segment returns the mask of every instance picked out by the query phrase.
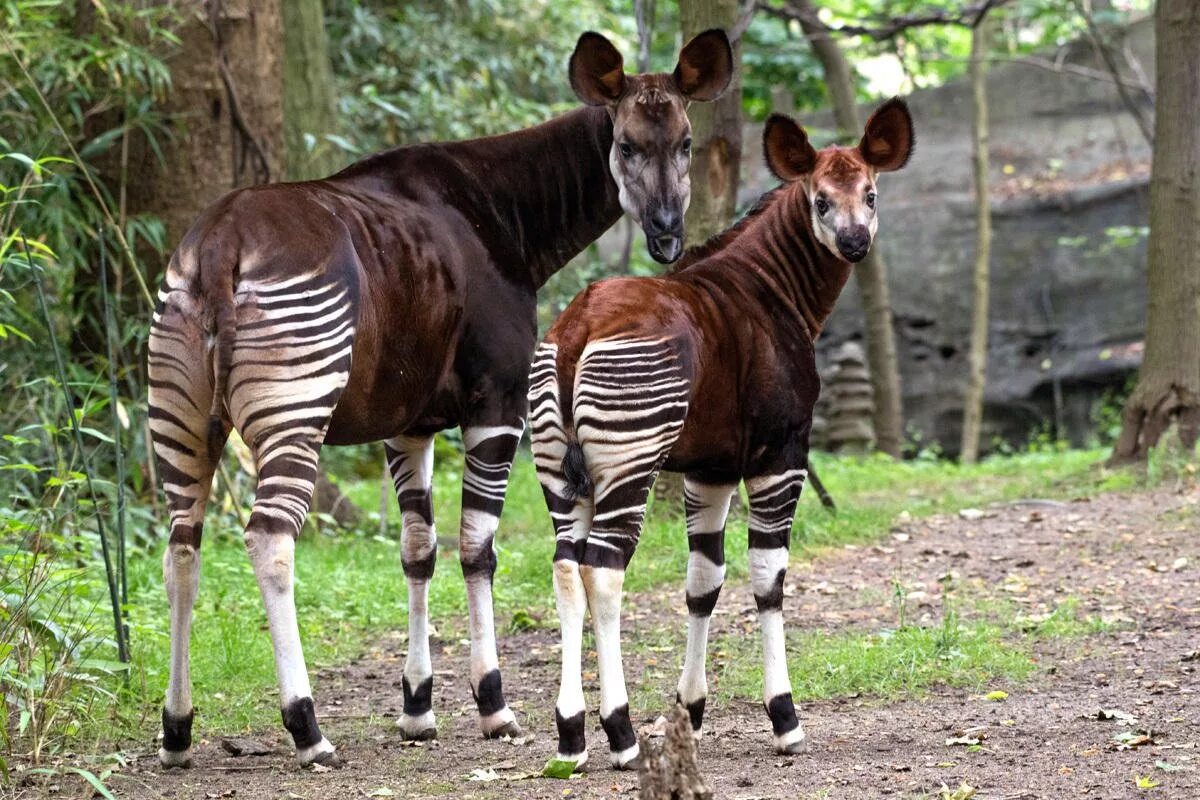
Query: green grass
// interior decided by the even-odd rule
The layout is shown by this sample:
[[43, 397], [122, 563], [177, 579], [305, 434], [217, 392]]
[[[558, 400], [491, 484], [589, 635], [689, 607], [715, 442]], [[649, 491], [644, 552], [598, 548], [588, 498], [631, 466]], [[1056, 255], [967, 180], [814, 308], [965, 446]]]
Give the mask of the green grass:
[[[920, 694], [937, 685], [980, 690], [996, 682], [1020, 682], [1037, 669], [1032, 647], [1042, 641], [1083, 636], [1108, 629], [1097, 617], [1080, 617], [1076, 598], [1067, 598], [1045, 619], [1032, 620], [1017, 613], [1002, 613], [1007, 603], [974, 602], [970, 620], [960, 618], [957, 605], [936, 624], [877, 630], [853, 629], [831, 633], [823, 631], [794, 631], [787, 633], [787, 650], [794, 697], [798, 701], [860, 695], [886, 699]], [[762, 690], [761, 655], [753, 636], [740, 635], [715, 638], [712, 643], [714, 696], [724, 700], [758, 698]]]
[[[842, 510], [836, 517], [826, 514], [808, 490], [797, 516], [794, 559], [808, 558], [818, 548], [872, 540], [885, 534], [900, 511], [919, 516], [1021, 497], [1068, 497], [1134, 486], [1132, 474], [1098, 467], [1105, 454], [1096, 450], [1037, 453], [987, 460], [971, 468], [938, 461], [894, 462], [883, 457], [858, 459], [817, 456], [814, 464]], [[209, 532], [202, 550], [202, 577], [193, 630], [192, 673], [200, 730], [226, 732], [279, 723], [273, 661], [263, 610], [238, 531], [230, 529]], [[406, 629], [406, 595], [396, 539], [350, 533], [334, 536], [306, 533], [297, 550], [297, 601], [302, 637], [310, 669], [343, 662], [367, 649], [378, 632]], [[530, 459], [524, 454], [515, 466], [497, 544], [499, 564], [495, 585], [497, 624], [503, 634], [517, 613], [549, 626], [555, 625], [551, 571], [553, 536]], [[158, 555], [130, 561], [130, 578], [134, 679], [119, 710], [117, 725], [139, 736], [157, 715], [167, 677], [167, 608]], [[857, 639], [799, 638], [793, 650], [802, 661], [794, 669], [802, 696], [835, 690], [830, 678], [800, 678], [830, 672], [821, 665], [871, 656], [863, 666], [837, 680], [879, 694], [886, 677], [929, 652], [919, 633], [905, 633], [889, 640], [867, 634]], [[681, 509], [653, 503], [638, 551], [627, 575], [626, 590], [681, 592], [687, 556]], [[431, 588], [430, 606], [434, 624], [443, 638], [461, 636], [465, 626], [465, 595], [455, 554], [443, 547]], [[460, 466], [442, 464], [436, 475], [434, 492], [437, 527], [443, 537], [457, 533]], [[1016, 673], [984, 645], [995, 637], [985, 622], [975, 637], [965, 636], [961, 673]], [[727, 552], [732, 580], [745, 575], [744, 519], [730, 520]], [[343, 487], [363, 509], [380, 509], [380, 482], [366, 479]], [[394, 500], [388, 499], [393, 532], [399, 525]], [[892, 677], [893, 685], [911, 684], [911, 677]]]

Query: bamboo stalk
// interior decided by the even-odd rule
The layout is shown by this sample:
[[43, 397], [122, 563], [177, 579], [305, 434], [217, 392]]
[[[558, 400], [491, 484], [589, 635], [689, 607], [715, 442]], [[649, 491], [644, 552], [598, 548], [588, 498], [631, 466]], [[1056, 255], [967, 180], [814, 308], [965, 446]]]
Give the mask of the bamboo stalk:
[[21, 241], [27, 264], [31, 271], [40, 307], [47, 330], [60, 384], [70, 419], [74, 442], [80, 457], [87, 486], [97, 512], [96, 517], [111, 603], [119, 660], [123, 663], [129, 663], [129, 656], [122, 616], [122, 612], [103, 515], [99, 513], [99, 500], [84, 446], [79, 421], [76, 417], [65, 368], [45, 295], [41, 274], [31, 257], [25, 236], [21, 235]]
[[126, 546], [126, 480], [122, 428], [118, 407], [117, 361], [115, 340], [116, 330], [111, 300], [107, 285], [107, 254], [104, 236], [99, 239], [100, 251], [99, 265], [100, 279], [100, 288], [107, 349], [110, 399], [115, 449], [117, 498], [116, 519], [118, 560], [117, 568], [121, 602], [128, 604]]

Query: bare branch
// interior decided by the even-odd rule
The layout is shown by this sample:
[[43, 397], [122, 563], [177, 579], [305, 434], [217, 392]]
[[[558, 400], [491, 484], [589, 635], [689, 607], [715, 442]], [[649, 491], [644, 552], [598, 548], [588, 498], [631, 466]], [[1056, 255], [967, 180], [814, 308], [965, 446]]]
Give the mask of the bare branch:
[[1116, 84], [1119, 95], [1127, 110], [1134, 119], [1148, 144], [1153, 148], [1154, 142], [1153, 123], [1143, 106], [1138, 104], [1128, 91], [1127, 86], [1121, 79], [1120, 72], [1111, 49], [1104, 40], [1094, 18], [1081, 0], [1074, 0], [1073, 3], [1077, 11], [1085, 21], [1090, 39]]
[[731, 44], [736, 44], [744, 34], [749, 27], [752, 21], [754, 13], [760, 5], [754, 0], [743, 0], [736, 20], [728, 33]]
[[769, 15], [782, 19], [799, 21], [830, 34], [842, 36], [862, 36], [878, 41], [890, 39], [907, 30], [934, 25], [954, 25], [975, 28], [992, 9], [1008, 4], [1013, 0], [985, 0], [981, 3], [963, 7], [956, 11], [942, 10], [925, 14], [876, 19], [877, 24], [873, 26], [842, 24], [835, 26], [828, 25], [820, 19], [815, 10], [798, 7], [789, 0], [781, 7], [774, 6], [765, 0], [760, 0], [757, 7]]

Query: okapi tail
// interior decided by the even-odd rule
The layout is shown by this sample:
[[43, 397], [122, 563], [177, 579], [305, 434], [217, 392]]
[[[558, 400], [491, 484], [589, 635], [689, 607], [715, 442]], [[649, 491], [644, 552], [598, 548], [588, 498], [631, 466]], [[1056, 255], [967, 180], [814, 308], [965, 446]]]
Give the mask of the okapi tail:
[[214, 340], [212, 356], [213, 391], [207, 430], [207, 446], [208, 456], [211, 461], [220, 460], [227, 437], [222, 409], [224, 404], [231, 369], [236, 329], [236, 316], [233, 291], [234, 273], [237, 267], [236, 262], [228, 265], [224, 259], [212, 259], [201, 268], [201, 282], [202, 294], [212, 314], [212, 333]]
[[587, 468], [582, 447], [575, 438], [573, 432], [568, 434], [567, 450], [562, 463], [562, 473], [566, 488], [568, 500], [591, 497], [593, 487], [593, 482]]

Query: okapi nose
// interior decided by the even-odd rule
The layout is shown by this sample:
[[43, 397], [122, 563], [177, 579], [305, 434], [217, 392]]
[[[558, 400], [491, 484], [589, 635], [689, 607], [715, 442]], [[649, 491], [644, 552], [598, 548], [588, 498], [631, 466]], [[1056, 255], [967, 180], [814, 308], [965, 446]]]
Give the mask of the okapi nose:
[[665, 206], [651, 210], [646, 221], [645, 228], [647, 235], [652, 238], [667, 236], [674, 236], [678, 237], [682, 229], [682, 213], [677, 209]]
[[844, 258], [851, 262], [856, 263], [862, 260], [868, 252], [871, 242], [870, 232], [866, 226], [862, 224], [838, 231], [836, 238], [837, 247]]

